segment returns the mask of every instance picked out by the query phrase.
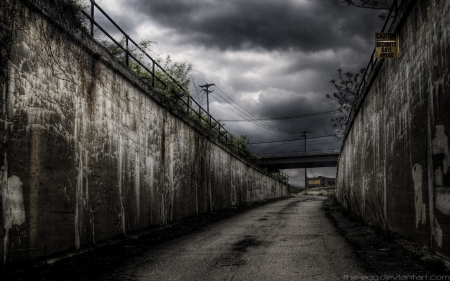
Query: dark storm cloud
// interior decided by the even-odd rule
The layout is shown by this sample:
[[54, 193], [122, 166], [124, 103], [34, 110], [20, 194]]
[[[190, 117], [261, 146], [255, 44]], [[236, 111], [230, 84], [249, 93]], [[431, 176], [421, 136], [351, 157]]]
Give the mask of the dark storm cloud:
[[[272, 120], [251, 123], [249, 122], [224, 122], [226, 126], [239, 134], [243, 134], [248, 135], [252, 142], [267, 141], [282, 139], [290, 139], [301, 135], [300, 131], [309, 131], [311, 136], [318, 136], [329, 135], [334, 132], [332, 125], [331, 118], [337, 114], [303, 118]], [[263, 118], [268, 117], [272, 118], [276, 117], [295, 116], [335, 110], [335, 105], [328, 99], [319, 99], [312, 94], [308, 95], [295, 95], [284, 92], [273, 92], [270, 94], [261, 93], [257, 101], [247, 103], [245, 108], [251, 112], [257, 112], [259, 117]], [[243, 119], [239, 117], [232, 119]], [[228, 118], [218, 118], [227, 120]], [[295, 134], [292, 132], [299, 132]], [[278, 131], [274, 127], [279, 129]], [[253, 123], [258, 123], [259, 125]]]
[[[210, 112], [216, 120], [249, 118], [240, 116], [236, 103], [257, 118], [293, 116], [334, 110], [338, 107], [337, 103], [324, 97], [334, 91], [330, 82], [336, 75], [337, 68], [354, 72], [365, 66], [374, 47], [374, 33], [380, 30], [384, 23], [378, 18], [379, 11], [349, 7], [340, 0], [132, 0], [97, 0], [130, 36], [137, 41], [144, 38], [159, 42], [150, 53], [153, 57], [171, 55], [174, 61], [187, 61], [193, 64], [195, 70], [192, 74], [197, 86], [207, 83], [214, 83], [230, 97], [233, 102], [218, 90], [210, 96]], [[295, 132], [308, 131], [310, 137], [330, 135], [335, 132], [331, 118], [337, 115], [324, 115], [308, 118], [266, 121], [261, 127], [249, 122], [225, 122], [225, 128], [235, 136], [247, 135], [251, 142], [256, 142], [302, 138], [301, 133], [286, 133], [285, 131]], [[286, 153], [303, 151], [303, 141], [251, 145], [256, 153]], [[308, 151], [339, 148], [340, 143], [329, 137], [308, 140]], [[205, 94], [197, 92], [198, 88], [191, 84], [191, 94], [206, 108]], [[298, 177], [292, 174], [297, 181], [303, 176]], [[272, 129], [279, 128], [274, 130], [267, 129], [267, 123]], [[98, 20], [105, 20], [99, 15]]]
[[265, 115], [261, 117], [272, 117], [291, 116], [302, 115], [333, 110], [335, 109], [335, 105], [331, 100], [317, 97], [316, 94], [312, 93], [308, 95], [300, 95], [292, 93], [291, 94], [281, 92], [273, 96], [262, 92], [259, 96], [258, 102], [251, 105], [255, 110], [257, 109]]
[[307, 52], [314, 52], [334, 48], [343, 48], [352, 44], [355, 49], [362, 49], [366, 48], [367, 41], [372, 40], [373, 31], [380, 22], [374, 11], [362, 12], [356, 8], [348, 7], [337, 0], [284, 1], [276, 0], [218, 1], [188, 1], [184, 0], [170, 1], [142, 1], [134, 0], [141, 13], [145, 13], [148, 17], [164, 26], [173, 28], [179, 33], [185, 35], [183, 39], [194, 43], [221, 49], [237, 49], [262, 48], [266, 50], [299, 50]]

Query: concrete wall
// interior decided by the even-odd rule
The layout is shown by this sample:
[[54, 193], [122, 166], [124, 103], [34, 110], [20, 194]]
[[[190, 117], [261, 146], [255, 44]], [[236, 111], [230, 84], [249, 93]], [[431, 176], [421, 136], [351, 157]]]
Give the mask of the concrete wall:
[[367, 218], [376, 221], [392, 230], [417, 241], [437, 252], [450, 256], [450, 175], [449, 168], [450, 102], [450, 1], [442, 0], [436, 1], [413, 1], [412, 8], [404, 21], [397, 30], [400, 36], [401, 59], [387, 59], [383, 62], [349, 131], [339, 161], [337, 185], [339, 199]]
[[8, 74], [7, 81], [2, 85], [1, 162], [0, 254], [4, 263], [26, 261], [39, 257], [45, 257], [157, 225], [241, 204], [289, 195], [287, 186], [259, 172], [226, 148], [203, 135], [199, 129], [162, 106], [155, 93], [122, 65], [110, 58], [100, 46], [79, 34], [72, 38], [40, 14], [21, 6], [14, 20], [13, 45], [9, 53]]

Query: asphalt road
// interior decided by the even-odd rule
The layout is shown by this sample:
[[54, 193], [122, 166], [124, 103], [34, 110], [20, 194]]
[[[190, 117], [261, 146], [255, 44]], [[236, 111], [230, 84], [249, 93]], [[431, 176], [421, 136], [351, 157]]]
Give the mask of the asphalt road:
[[351, 248], [330, 222], [322, 208], [324, 197], [303, 196], [292, 198], [261, 206], [220, 221], [189, 235], [162, 243], [153, 247], [143, 255], [129, 259], [124, 267], [119, 267], [103, 278], [109, 280], [303, 280], [346, 280], [344, 276], [365, 276], [369, 275], [362, 267], [360, 261], [354, 255]]

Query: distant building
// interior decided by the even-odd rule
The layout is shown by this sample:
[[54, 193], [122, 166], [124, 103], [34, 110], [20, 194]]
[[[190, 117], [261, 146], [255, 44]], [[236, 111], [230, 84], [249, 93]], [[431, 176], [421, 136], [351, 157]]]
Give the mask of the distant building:
[[329, 178], [321, 176], [313, 178], [307, 178], [307, 187], [319, 187], [335, 185], [336, 183], [336, 179], [334, 178]]

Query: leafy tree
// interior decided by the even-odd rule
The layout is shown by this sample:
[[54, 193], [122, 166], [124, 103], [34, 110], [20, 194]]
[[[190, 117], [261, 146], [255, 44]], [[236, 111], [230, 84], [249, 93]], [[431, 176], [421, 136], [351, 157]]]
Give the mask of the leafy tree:
[[335, 101], [338, 103], [338, 109], [342, 114], [335, 118], [330, 119], [334, 123], [333, 125], [336, 129], [335, 135], [338, 139], [342, 138], [346, 128], [351, 108], [356, 100], [359, 98], [358, 87], [363, 75], [365, 71], [365, 68], [361, 68], [357, 73], [348, 72], [342, 73], [344, 72], [340, 69], [337, 70], [339, 79], [341, 81], [337, 81], [334, 79], [329, 82], [333, 84], [335, 91], [332, 95], [326, 93], [326, 97]]
[[[165, 70], [165, 72], [157, 67], [155, 69], [155, 76], [160, 79], [155, 79], [155, 87], [158, 92], [162, 93], [168, 98], [173, 101], [178, 100], [182, 96], [190, 96], [188, 89], [191, 79], [190, 73], [192, 70], [192, 64], [185, 62], [172, 62], [171, 57], [169, 56], [163, 59], [159, 57], [154, 60]], [[144, 63], [144, 67], [129, 56], [128, 67], [140, 77], [152, 85], [153, 78], [151, 74], [144, 68], [151, 70], [152, 68], [152, 63]], [[141, 62], [143, 62], [145, 57], [143, 52], [139, 50], [149, 51], [152, 45], [157, 43], [146, 38], [138, 43], [138, 48], [134, 46], [128, 48], [128, 52], [135, 58]], [[124, 49], [112, 42], [105, 40], [100, 41], [116, 59], [123, 61], [126, 61], [126, 53]], [[123, 48], [125, 45], [125, 37], [122, 37], [118, 42]], [[184, 90], [184, 91], [179, 87], [180, 85]], [[173, 81], [170, 77], [174, 79]], [[163, 82], [162, 84], [159, 80]]]
[[[189, 75], [192, 70], [192, 64], [185, 62], [172, 62], [171, 58], [172, 57], [168, 56], [164, 59], [158, 58], [156, 60], [160, 66], [161, 65], [165, 72], [156, 67], [156, 75], [164, 84], [159, 81], [155, 81], [155, 86], [156, 90], [163, 94], [171, 100], [181, 107], [185, 106], [183, 102], [179, 99], [187, 96], [191, 97], [190, 93], [188, 92], [189, 86], [192, 80], [192, 76]], [[171, 76], [174, 80], [170, 79]]]

